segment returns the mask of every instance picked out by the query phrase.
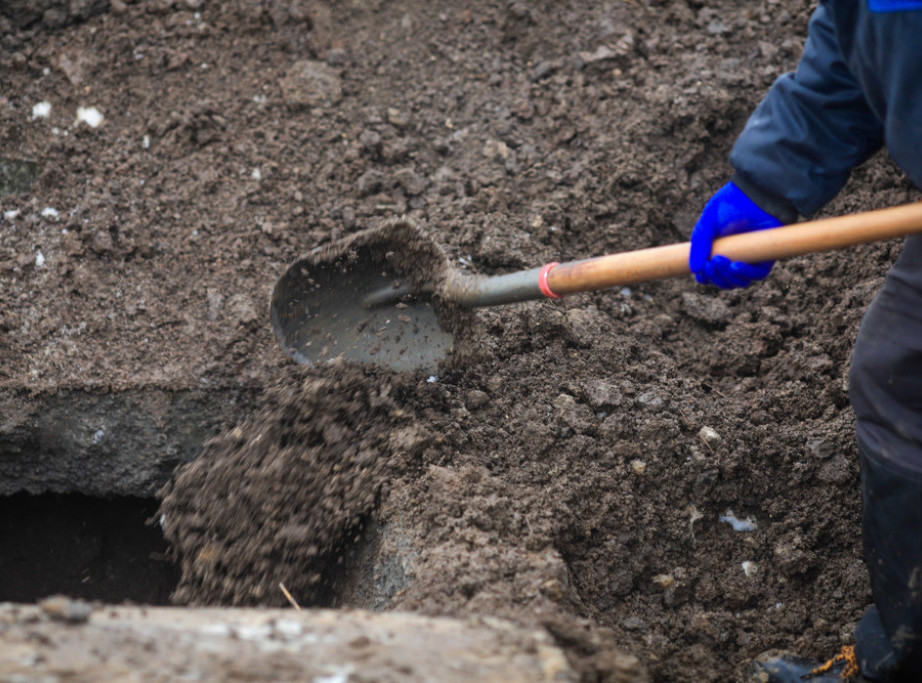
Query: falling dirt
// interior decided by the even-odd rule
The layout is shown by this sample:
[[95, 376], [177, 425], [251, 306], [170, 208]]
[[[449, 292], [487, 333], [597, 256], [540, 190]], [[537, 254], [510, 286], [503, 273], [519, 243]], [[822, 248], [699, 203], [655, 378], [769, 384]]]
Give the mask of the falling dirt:
[[[404, 213], [415, 219], [457, 268], [488, 274], [687, 239], [701, 204], [728, 178], [727, 154], [746, 117], [776, 77], [796, 64], [813, 4], [806, 0], [609, 2], [203, 1], [121, 2], [94, 16], [0, 14], [0, 159], [39, 170], [30, 188], [0, 197], [0, 380], [5, 388], [54, 393], [68, 387], [265, 387], [261, 409], [214, 440], [164, 490], [165, 529], [184, 570], [176, 603], [284, 606], [280, 580], [305, 604], [339, 605], [339, 573], [372, 529], [396, 529], [412, 554], [412, 570], [380, 607], [436, 615], [496, 615], [548, 628], [588, 680], [613, 674], [615, 652], [634, 654], [653, 681], [739, 679], [752, 657], [774, 647], [820, 657], [849, 642], [853, 626], [871, 600], [860, 548], [858, 471], [847, 385], [849, 353], [862, 313], [900, 247], [894, 242], [778, 263], [769, 280], [746, 291], [725, 293], [696, 286], [690, 278], [476, 312], [458, 350], [431, 376], [335, 364], [311, 370], [292, 367], [270, 332], [267, 308], [272, 283], [296, 257]], [[827, 215], [908, 202], [918, 195], [884, 156], [862, 166]], [[97, 129], [75, 119], [77, 108], [93, 106], [106, 118]]]
[[289, 384], [267, 393], [264, 407], [248, 421], [210, 443], [207, 457], [198, 459], [179, 474], [172, 491], [165, 492], [162, 509], [165, 534], [181, 552], [184, 580], [174, 597], [182, 603], [241, 605], [271, 600], [265, 589], [276, 591], [279, 580], [308, 604], [330, 603], [324, 591], [331, 579], [324, 572], [336, 569], [335, 557], [330, 558], [377, 507], [386, 483], [394, 477], [396, 463], [389, 455], [388, 441], [414, 440], [413, 448], [424, 448], [426, 438], [407, 436], [416, 429], [416, 416], [402, 407], [402, 392], [392, 383], [402, 378], [385, 378], [347, 366], [291, 377]]

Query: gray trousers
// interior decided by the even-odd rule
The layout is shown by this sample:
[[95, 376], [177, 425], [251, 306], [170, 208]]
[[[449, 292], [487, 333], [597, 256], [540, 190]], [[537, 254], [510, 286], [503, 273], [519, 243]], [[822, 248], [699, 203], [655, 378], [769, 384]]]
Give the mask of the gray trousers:
[[922, 235], [908, 238], [900, 256], [888, 274], [884, 284], [862, 321], [852, 359], [849, 394], [855, 414], [861, 465], [863, 544], [875, 603], [862, 618], [856, 630], [856, 652], [864, 674], [868, 679], [887, 681], [922, 681]]

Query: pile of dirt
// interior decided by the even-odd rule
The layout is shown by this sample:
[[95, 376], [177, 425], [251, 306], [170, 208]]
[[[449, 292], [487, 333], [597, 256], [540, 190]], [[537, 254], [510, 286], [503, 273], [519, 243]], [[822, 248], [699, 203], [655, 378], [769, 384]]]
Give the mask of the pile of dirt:
[[[418, 222], [457, 268], [487, 274], [687, 239], [702, 203], [730, 176], [726, 155], [749, 113], [776, 77], [796, 64], [813, 4], [810, 0], [660, 0], [632, 3], [355, 1], [232, 1], [124, 3], [79, 25], [53, 31], [36, 22], [0, 36], [0, 157], [37, 169], [30, 186], [3, 198], [0, 226], [0, 387], [24, 394], [88, 385], [104, 391], [135, 387], [267, 387], [262, 410], [227, 431], [172, 483], [164, 498], [165, 527], [183, 563], [178, 603], [284, 605], [280, 580], [306, 605], [335, 601], [338, 565], [378, 527], [408, 570], [401, 589], [386, 594], [383, 607], [439, 614], [496, 614], [549, 627], [573, 658], [618, 648], [638, 657], [654, 680], [729, 680], [766, 648], [787, 648], [820, 658], [851, 640], [851, 629], [870, 601], [859, 536], [858, 468], [847, 391], [847, 363], [858, 322], [900, 245], [888, 243], [779, 263], [767, 281], [741, 293], [699, 288], [691, 278], [476, 312], [464, 348], [434, 373], [403, 375], [335, 365], [308, 371], [287, 370], [264, 313], [272, 284], [295, 257], [406, 213]], [[861, 168], [827, 214], [905, 203], [918, 194], [882, 155]], [[76, 109], [93, 105], [106, 117], [98, 128], [75, 120]], [[587, 677], [612, 669], [597, 659], [582, 669]]]

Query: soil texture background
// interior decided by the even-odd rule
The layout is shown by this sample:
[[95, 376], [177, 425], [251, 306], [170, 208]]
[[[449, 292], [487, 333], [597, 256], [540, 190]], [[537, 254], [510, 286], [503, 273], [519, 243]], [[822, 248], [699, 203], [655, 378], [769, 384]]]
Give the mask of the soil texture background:
[[[857, 460], [847, 386], [848, 358], [860, 319], [900, 246], [890, 243], [779, 262], [768, 280], [743, 292], [717, 292], [685, 278], [562, 299], [477, 310], [458, 337], [456, 350], [432, 376], [334, 364], [310, 370], [293, 366], [272, 337], [267, 302], [275, 280], [297, 256], [403, 214], [411, 216], [458, 270], [494, 274], [577, 258], [687, 240], [702, 203], [730, 176], [726, 155], [748, 115], [775, 78], [796, 65], [813, 2], [802, 0], [551, 2], [376, 0], [161, 0], [7, 4], [0, 22], [0, 387], [30, 394], [95, 389], [242, 387], [264, 391], [261, 409], [214, 440], [163, 489], [164, 528], [183, 567], [176, 603], [285, 606], [281, 580], [304, 605], [349, 605], [344, 577], [370, 535], [400, 548], [407, 569], [374, 606], [434, 615], [493, 615], [547, 627], [588, 679], [633, 675], [655, 681], [740, 679], [753, 656], [776, 647], [822, 658], [845, 643], [871, 598], [861, 557]], [[918, 194], [883, 155], [859, 169], [828, 215], [913, 201]]]

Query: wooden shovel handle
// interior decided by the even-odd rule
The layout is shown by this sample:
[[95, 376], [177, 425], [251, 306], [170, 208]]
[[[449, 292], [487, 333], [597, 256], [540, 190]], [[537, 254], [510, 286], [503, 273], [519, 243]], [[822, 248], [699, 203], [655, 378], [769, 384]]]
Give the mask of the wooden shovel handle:
[[[778, 228], [729, 236], [715, 241], [713, 253], [723, 255], [733, 260], [754, 263], [785, 258], [922, 233], [922, 201], [891, 208], [801, 223]], [[678, 276], [688, 273], [689, 243], [680, 243], [553, 265], [545, 275], [547, 288], [557, 296]]]

